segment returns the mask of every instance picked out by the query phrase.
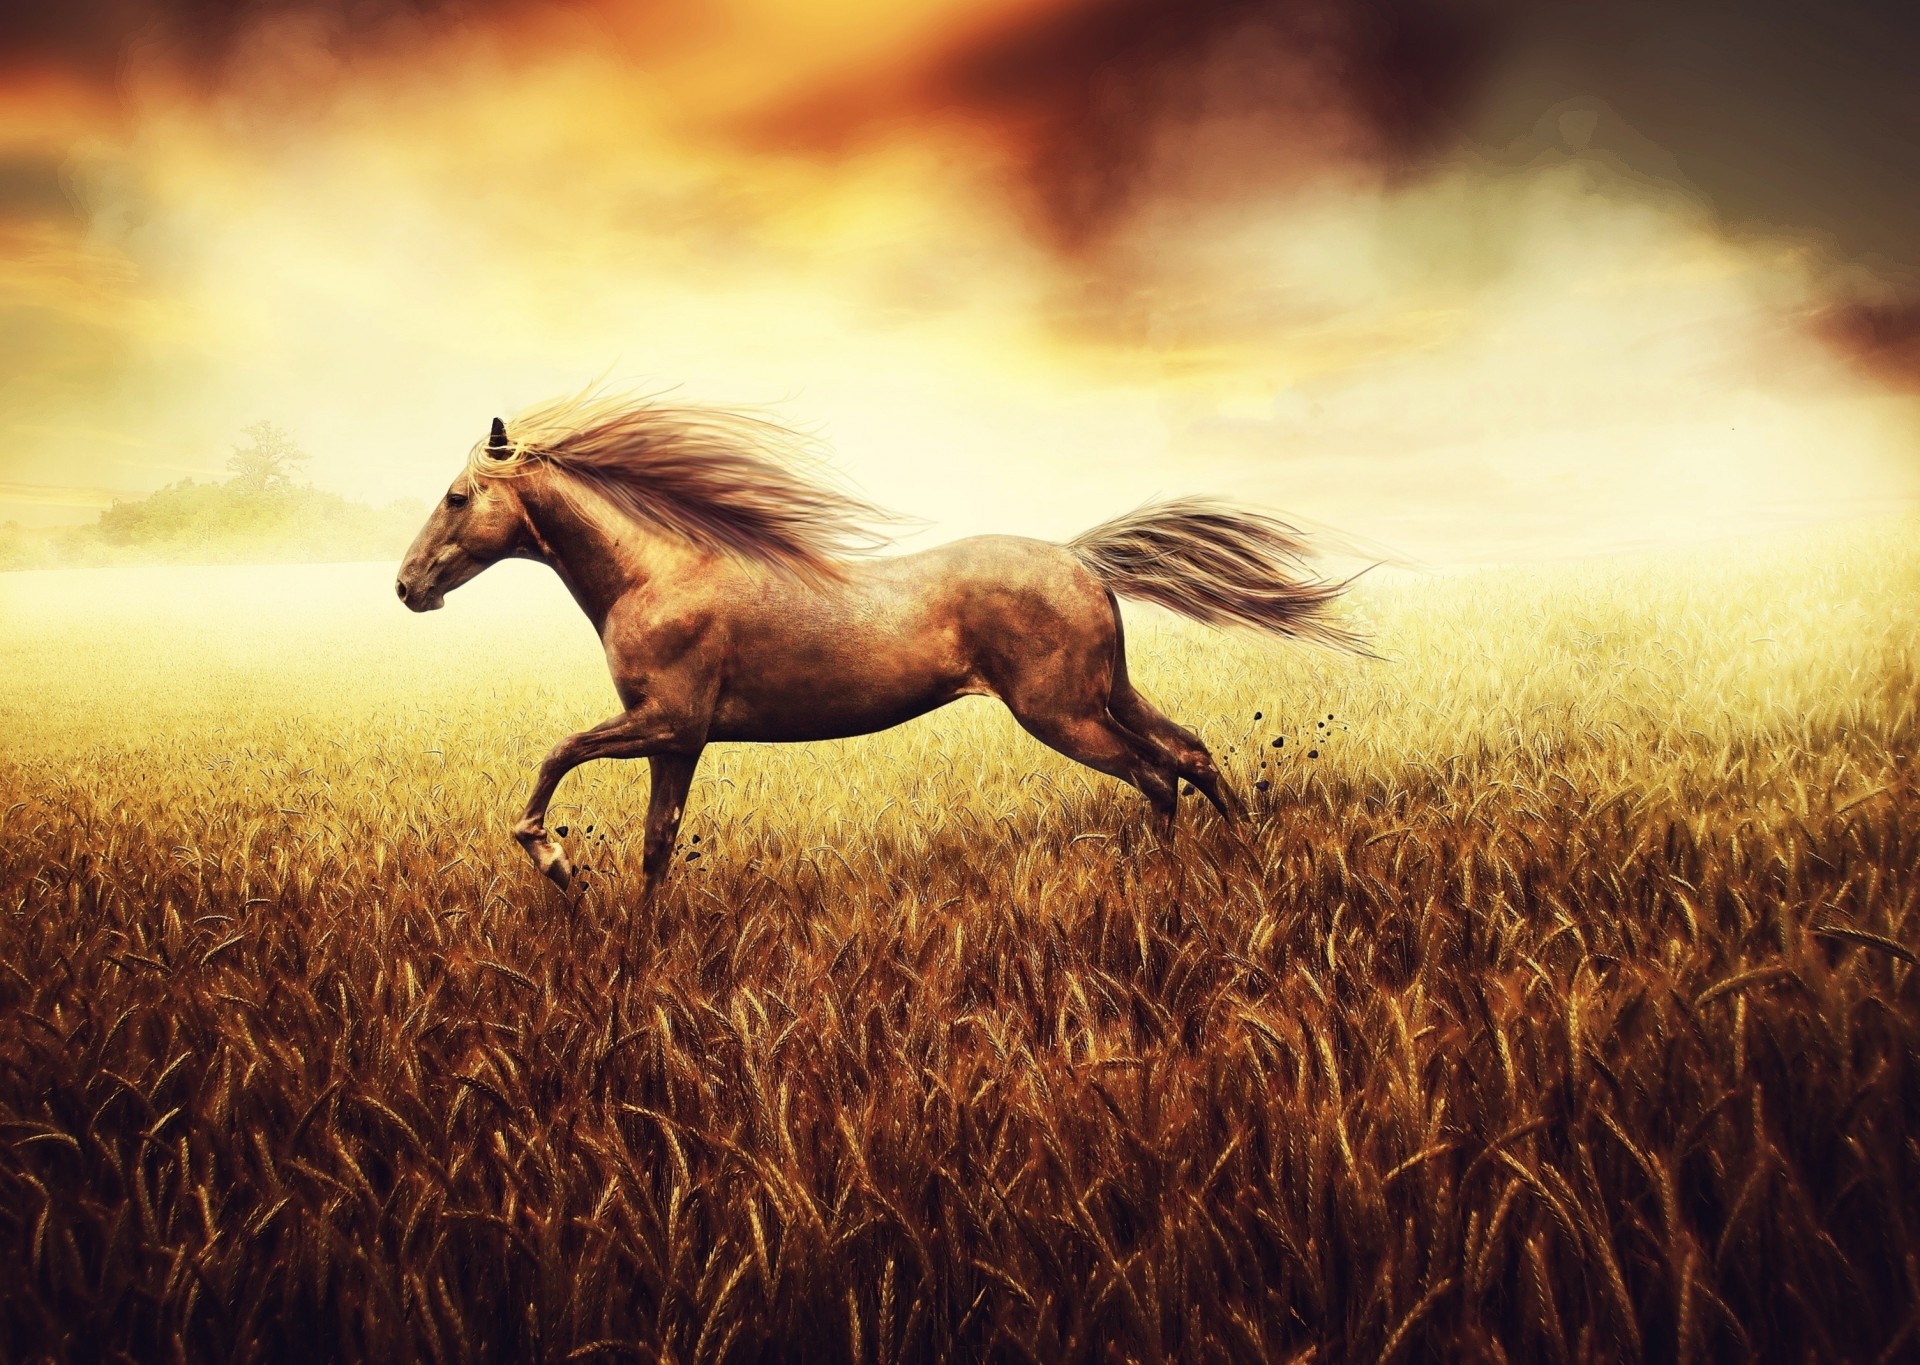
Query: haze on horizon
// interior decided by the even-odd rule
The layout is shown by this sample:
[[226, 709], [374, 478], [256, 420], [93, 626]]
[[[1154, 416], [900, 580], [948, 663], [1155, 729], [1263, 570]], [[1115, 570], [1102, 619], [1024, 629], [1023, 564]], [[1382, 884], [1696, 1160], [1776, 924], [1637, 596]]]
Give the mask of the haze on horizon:
[[1920, 24], [1892, 5], [1842, 4], [1810, 16], [1781, 0], [1742, 9], [1420, 1], [965, 0], [568, 4], [87, 0], [0, 23], [0, 520], [67, 524], [180, 477], [217, 477], [242, 426], [266, 418], [296, 433], [320, 486], [374, 502], [437, 495], [489, 418], [602, 377], [692, 400], [759, 407], [826, 440], [839, 466], [874, 499], [929, 523], [913, 542], [990, 529], [1063, 537], [1156, 493], [1207, 492], [1264, 504], [1434, 562], [1581, 553], [1910, 508], [1920, 499], [1920, 107], [1905, 70]]

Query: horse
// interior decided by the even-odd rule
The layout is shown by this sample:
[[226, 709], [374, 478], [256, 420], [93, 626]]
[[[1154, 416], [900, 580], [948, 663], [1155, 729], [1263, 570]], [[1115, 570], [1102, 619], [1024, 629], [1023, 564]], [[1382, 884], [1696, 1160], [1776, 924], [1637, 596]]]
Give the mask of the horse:
[[796, 433], [761, 417], [588, 392], [494, 420], [411, 544], [396, 578], [400, 602], [424, 613], [499, 559], [530, 558], [551, 566], [598, 633], [622, 709], [618, 715], [562, 740], [546, 755], [513, 835], [543, 874], [564, 891], [575, 869], [545, 823], [556, 788], [569, 771], [592, 760], [646, 758], [652, 770], [642, 866], [646, 898], [665, 880], [695, 767], [709, 743], [812, 741], [878, 732], [970, 695], [997, 697], [1032, 736], [1078, 762], [1133, 785], [1170, 825], [1185, 781], [1232, 823], [1246, 811], [1200, 738], [1155, 708], [1129, 678], [1119, 596], [1149, 601], [1211, 626], [1238, 625], [1365, 654], [1366, 641], [1329, 611], [1351, 580], [1329, 581], [1307, 572], [1308, 537], [1282, 520], [1206, 498], [1154, 501], [1063, 544], [1005, 535], [979, 536], [908, 554], [880, 556], [890, 515], [837, 484]]

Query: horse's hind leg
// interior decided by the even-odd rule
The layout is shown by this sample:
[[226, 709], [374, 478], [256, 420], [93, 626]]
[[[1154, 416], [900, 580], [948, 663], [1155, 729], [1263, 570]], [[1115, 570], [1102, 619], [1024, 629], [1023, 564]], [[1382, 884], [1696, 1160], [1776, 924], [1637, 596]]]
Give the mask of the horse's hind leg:
[[1083, 570], [1076, 569], [1064, 580], [1035, 584], [1027, 613], [996, 623], [999, 630], [980, 662], [984, 678], [1020, 723], [1032, 736], [1078, 762], [1129, 783], [1144, 793], [1156, 812], [1171, 821], [1177, 809], [1178, 786], [1170, 767], [1155, 746], [1121, 726], [1109, 712], [1108, 701], [1113, 689], [1117, 615], [1110, 614], [1110, 596]]
[[1191, 782], [1229, 822], [1245, 815], [1244, 804], [1220, 774], [1211, 753], [1197, 736], [1179, 725], [1151, 705], [1130, 683], [1126, 658], [1124, 621], [1112, 592], [1107, 593], [1114, 624], [1111, 691], [1107, 706], [1113, 718], [1132, 736], [1155, 752], [1160, 762], [1178, 777]]
[[1129, 731], [1157, 749], [1171, 769], [1201, 792], [1226, 820], [1233, 821], [1245, 816], [1244, 804], [1219, 771], [1210, 752], [1198, 737], [1163, 714], [1131, 686], [1122, 670], [1109, 706], [1114, 718]]
[[1132, 784], [1144, 793], [1155, 811], [1170, 822], [1177, 810], [1177, 786], [1160, 768], [1155, 754], [1106, 715], [1057, 713], [1010, 706], [1017, 720], [1034, 737], [1073, 760]]

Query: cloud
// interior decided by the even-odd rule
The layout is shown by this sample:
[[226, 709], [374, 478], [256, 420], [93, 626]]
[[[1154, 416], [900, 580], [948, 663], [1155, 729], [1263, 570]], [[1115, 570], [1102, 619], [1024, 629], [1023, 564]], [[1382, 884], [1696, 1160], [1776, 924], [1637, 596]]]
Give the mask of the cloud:
[[1268, 191], [1333, 169], [1410, 166], [1445, 142], [1450, 121], [1465, 105], [1490, 51], [1486, 26], [1469, 11], [1419, 0], [1201, 0], [1174, 6], [1150, 0], [1080, 0], [953, 32], [904, 71], [883, 71], [761, 112], [752, 129], [776, 145], [832, 149], [924, 119], [976, 127], [1007, 155], [1009, 185], [1030, 211], [1029, 221], [1050, 245], [1067, 253], [1085, 251], [1155, 197]]
[[[1073, 534], [1092, 514], [1188, 487], [1253, 498], [1443, 556], [1594, 546], [1910, 495], [1913, 410], [1885, 397], [1909, 344], [1892, 262], [1864, 242], [1742, 211], [1696, 167], [1715, 145], [1649, 75], [1516, 6], [1209, 0], [1187, 7], [1114, 0], [843, 0], [809, 5], [726, 0], [710, 5], [83, 6], [111, 42], [62, 28], [0, 90], [0, 308], [8, 309], [0, 474], [18, 483], [139, 487], [218, 468], [238, 429], [264, 416], [296, 433], [328, 487], [380, 501], [442, 482], [487, 418], [609, 372], [714, 402], [766, 403], [828, 437], [873, 496], [956, 529]], [[1656, 20], [1599, 4], [1577, 21], [1619, 33]]]
[[1920, 290], [1915, 295], [1888, 298], [1884, 301], [1835, 305], [1817, 313], [1818, 325], [1827, 337], [1853, 357], [1862, 368], [1892, 386], [1920, 393]]
[[94, 83], [113, 84], [121, 78], [130, 62], [159, 63], [203, 88], [219, 82], [250, 35], [291, 17], [324, 31], [333, 45], [354, 48], [414, 46], [432, 42], [438, 32], [465, 24], [496, 22], [523, 6], [491, 0], [64, 0], [58, 3], [0, 6], [0, 66], [17, 72], [54, 69]]
[[645, 0], [78, 0], [0, 9], [0, 67], [18, 81], [52, 73], [98, 90], [161, 77], [195, 100], [243, 94], [250, 111], [357, 81], [405, 81], [408, 69], [458, 47], [491, 44], [508, 59], [538, 62], [560, 48], [597, 48], [656, 92], [655, 117], [759, 147], [838, 157], [852, 144], [969, 129], [1002, 155], [1005, 184], [1036, 234], [1054, 249], [1078, 253], [1161, 200], [1254, 195], [1356, 168], [1404, 178], [1434, 172], [1469, 149], [1499, 159], [1525, 147], [1545, 110], [1591, 97], [1665, 153], [1665, 174], [1706, 199], [1730, 228], [1808, 233], [1850, 261], [1920, 267], [1920, 102], [1910, 98], [1910, 54], [1920, 48], [1920, 9], [1879, 0], [1841, 0], [1811, 9], [1797, 0], [1759, 0], [1737, 7], [1651, 6], [1608, 0], [1574, 6], [1508, 0], [974, 0], [841, 0], [797, 6], [784, 0], [719, 0], [696, 6]]

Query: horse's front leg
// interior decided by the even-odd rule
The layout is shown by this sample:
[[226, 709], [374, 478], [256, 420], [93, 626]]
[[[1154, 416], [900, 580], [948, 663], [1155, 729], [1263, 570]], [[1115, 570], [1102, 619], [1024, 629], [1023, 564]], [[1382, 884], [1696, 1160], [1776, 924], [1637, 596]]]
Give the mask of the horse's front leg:
[[569, 884], [574, 870], [561, 845], [548, 834], [545, 824], [549, 804], [561, 780], [578, 765], [598, 759], [646, 757], [676, 748], [681, 742], [678, 729], [650, 707], [631, 711], [564, 739], [552, 749], [540, 765], [535, 785], [514, 835], [542, 873], [564, 890]]
[[684, 811], [685, 802], [699, 757], [696, 750], [693, 754], [661, 754], [650, 757], [651, 787], [643, 861], [643, 895], [650, 898], [658, 889], [670, 867], [677, 834]]

